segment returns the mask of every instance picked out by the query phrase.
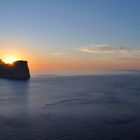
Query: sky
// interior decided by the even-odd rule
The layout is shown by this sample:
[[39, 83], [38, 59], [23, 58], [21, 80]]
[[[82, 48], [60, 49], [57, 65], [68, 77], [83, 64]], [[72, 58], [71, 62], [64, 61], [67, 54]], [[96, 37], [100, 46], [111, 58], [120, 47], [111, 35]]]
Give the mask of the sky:
[[140, 5], [140, 0], [0, 0], [0, 52], [1, 60], [9, 56], [15, 56], [19, 59], [27, 60], [29, 64], [32, 73], [44, 73], [67, 72], [87, 72], [91, 73], [94, 71], [103, 70], [101, 71], [110, 70], [140, 70]]

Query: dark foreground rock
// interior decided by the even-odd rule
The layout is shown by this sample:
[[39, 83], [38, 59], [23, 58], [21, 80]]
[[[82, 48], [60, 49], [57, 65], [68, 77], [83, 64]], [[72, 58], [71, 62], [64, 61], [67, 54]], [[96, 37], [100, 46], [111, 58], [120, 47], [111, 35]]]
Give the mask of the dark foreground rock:
[[22, 61], [22, 60], [14, 62], [13, 64], [6, 64], [0, 60], [0, 78], [15, 79], [22, 80], [26, 80], [30, 79], [30, 74], [28, 66], [27, 61]]

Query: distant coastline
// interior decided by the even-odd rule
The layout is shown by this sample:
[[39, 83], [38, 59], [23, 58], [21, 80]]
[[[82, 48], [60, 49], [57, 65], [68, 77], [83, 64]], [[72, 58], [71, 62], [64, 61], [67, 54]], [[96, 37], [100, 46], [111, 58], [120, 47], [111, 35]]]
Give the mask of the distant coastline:
[[83, 71], [79, 72], [75, 71], [71, 72], [72, 71], [67, 71], [63, 72], [65, 71], [59, 72], [50, 72], [50, 73], [48, 72], [44, 73], [46, 72], [38, 73], [32, 73], [32, 77], [51, 77], [66, 76], [92, 76], [96, 75], [94, 76], [99, 75], [127, 75], [136, 74], [140, 74], [140, 70], [126, 70], [128, 69], [124, 70], [119, 69], [117, 70], [108, 70], [96, 71], [82, 72]]

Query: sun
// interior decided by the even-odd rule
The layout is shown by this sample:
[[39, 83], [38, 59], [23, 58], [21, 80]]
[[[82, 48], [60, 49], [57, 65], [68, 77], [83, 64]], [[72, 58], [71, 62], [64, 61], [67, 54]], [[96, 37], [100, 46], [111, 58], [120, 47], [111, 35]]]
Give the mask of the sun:
[[4, 62], [8, 64], [14, 64], [12, 63], [18, 60], [18, 58], [16, 56], [12, 55], [10, 56], [5, 56], [3, 59]]

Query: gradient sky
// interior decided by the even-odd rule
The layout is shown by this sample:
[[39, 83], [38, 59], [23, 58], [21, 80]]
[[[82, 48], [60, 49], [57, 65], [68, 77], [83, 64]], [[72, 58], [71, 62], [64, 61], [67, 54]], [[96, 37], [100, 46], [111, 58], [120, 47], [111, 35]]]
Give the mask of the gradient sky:
[[20, 59], [25, 59], [29, 61], [30, 68], [33, 73], [39, 72], [42, 73], [62, 71], [76, 71], [91, 72], [95, 70], [108, 70], [123, 69], [140, 70], [140, 1], [138, 0], [0, 0], [0, 54], [1, 58], [11, 55], [16, 55]]

